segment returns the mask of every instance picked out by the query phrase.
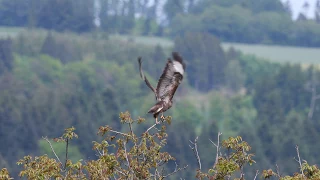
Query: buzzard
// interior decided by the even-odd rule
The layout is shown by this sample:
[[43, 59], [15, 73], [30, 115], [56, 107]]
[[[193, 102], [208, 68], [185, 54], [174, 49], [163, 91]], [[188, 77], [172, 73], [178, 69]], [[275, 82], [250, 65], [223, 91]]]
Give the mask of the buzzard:
[[179, 85], [183, 79], [183, 76], [186, 66], [182, 58], [177, 52], [173, 52], [172, 54], [173, 60], [170, 59], [172, 58], [168, 58], [168, 60], [161, 76], [158, 82], [156, 89], [152, 86], [144, 74], [143, 75], [142, 66], [141, 57], [138, 58], [140, 74], [141, 78], [145, 81], [146, 85], [154, 92], [157, 103], [152, 107], [150, 109], [147, 113], [153, 113], [153, 115], [155, 119], [157, 124], [159, 124], [158, 120], [157, 118], [160, 113], [162, 113], [161, 118], [163, 118], [163, 112], [164, 112], [170, 108], [171, 108], [172, 104], [172, 100], [175, 93]]

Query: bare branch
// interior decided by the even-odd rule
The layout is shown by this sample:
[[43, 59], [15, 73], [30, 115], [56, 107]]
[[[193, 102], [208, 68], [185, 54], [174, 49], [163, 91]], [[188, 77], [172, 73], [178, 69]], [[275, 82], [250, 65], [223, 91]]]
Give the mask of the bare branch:
[[279, 178], [281, 177], [280, 172], [279, 166], [276, 164], [277, 173]]
[[132, 137], [134, 134], [132, 127], [132, 122], [129, 122], [128, 124], [130, 129], [131, 135]]
[[54, 149], [51, 143], [48, 139], [47, 137], [41, 137], [45, 140], [46, 140], [48, 144], [49, 144], [52, 151], [57, 159], [62, 166], [62, 163], [54, 150]]
[[199, 170], [201, 170], [201, 162], [198, 151], [197, 144], [198, 137], [196, 137], [193, 143], [191, 140], [189, 140], [190, 142], [193, 146], [193, 148], [190, 144], [189, 146], [193, 151], [195, 155], [198, 162]]
[[146, 130], [145, 133], [149, 132], [152, 128], [153, 128], [158, 124], [154, 124]]
[[127, 153], [126, 144], [127, 143], [123, 142], [124, 149], [125, 153], [124, 151], [126, 160], [127, 161], [127, 165], [131, 172], [131, 169], [132, 171], [130, 164]]
[[66, 139], [66, 152], [65, 159], [66, 157], [65, 162], [64, 170], [65, 168], [66, 170], [66, 167], [68, 159], [68, 149], [69, 143], [69, 139]]
[[217, 140], [217, 144], [216, 144], [210, 139], [209, 139], [212, 144], [216, 147], [216, 157], [215, 162], [213, 166], [214, 169], [217, 163], [218, 163], [219, 153], [220, 138], [220, 137], [222, 134], [220, 131], [218, 134]]
[[114, 133], [123, 135], [124, 136], [129, 136], [130, 138], [130, 135], [116, 131], [112, 130], [109, 130], [109, 131]]
[[301, 160], [300, 158], [299, 147], [300, 146], [296, 145], [296, 149], [298, 158], [298, 162], [300, 167], [301, 173], [305, 180], [305, 178], [306, 178], [303, 172]]
[[257, 177], [259, 173], [259, 170], [256, 170], [256, 174], [255, 175], [254, 180], [256, 180]]
[[116, 167], [115, 170], [116, 171], [124, 176], [126, 176], [126, 174], [118, 169]]
[[166, 178], [178, 172], [187, 168], [189, 166], [187, 165], [182, 168], [178, 168], [178, 166], [176, 162], [175, 161], [176, 166], [174, 171], [170, 173], [165, 176], [162, 177], [165, 178]]

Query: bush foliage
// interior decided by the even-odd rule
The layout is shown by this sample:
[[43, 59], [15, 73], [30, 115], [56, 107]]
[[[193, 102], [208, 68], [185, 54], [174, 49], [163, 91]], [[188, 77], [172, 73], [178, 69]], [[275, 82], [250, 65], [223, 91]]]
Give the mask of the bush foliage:
[[[188, 165], [181, 167], [176, 163], [176, 159], [163, 149], [166, 144], [169, 136], [166, 132], [166, 128], [171, 125], [171, 116], [162, 117], [162, 123], [160, 129], [155, 124], [151, 126], [145, 131], [138, 135], [134, 131], [133, 127], [144, 123], [145, 119], [140, 117], [134, 120], [128, 111], [119, 114], [121, 125], [128, 127], [122, 132], [118, 131], [107, 125], [100, 127], [97, 134], [104, 138], [99, 142], [93, 141], [93, 150], [96, 152], [97, 158], [93, 160], [79, 160], [73, 163], [69, 158], [68, 147], [74, 138], [78, 138], [74, 127], [65, 129], [64, 134], [60, 137], [52, 139], [56, 142], [64, 142], [66, 151], [65, 154], [65, 161], [61, 162], [61, 157], [57, 156], [51, 143], [47, 138], [43, 138], [47, 141], [55, 157], [51, 159], [47, 154], [33, 157], [30, 155], [25, 156], [16, 163], [24, 168], [19, 173], [19, 177], [24, 177], [28, 179], [122, 179], [166, 179], [173, 175], [179, 171], [188, 170]], [[229, 138], [220, 142], [220, 137], [221, 133], [219, 133], [217, 143], [210, 140], [212, 144], [216, 147], [216, 156], [211, 158], [212, 164], [207, 172], [203, 171], [200, 158], [198, 152], [198, 136], [194, 142], [190, 141], [191, 145], [189, 150], [193, 151], [198, 163], [198, 169], [194, 173], [194, 177], [188, 178], [219, 180], [234, 178], [235, 179], [245, 179], [245, 166], [254, 164], [254, 154], [250, 153], [251, 149], [250, 145], [239, 136]], [[316, 165], [309, 165], [307, 161], [301, 162], [298, 146], [296, 148], [298, 157], [297, 161], [300, 165], [300, 171], [291, 176], [281, 176], [278, 169], [276, 173], [271, 169], [263, 170], [261, 174], [262, 178], [267, 179], [274, 177], [284, 180], [303, 179], [320, 179], [320, 171]], [[12, 179], [7, 169], [3, 168], [0, 172], [0, 178], [7, 180]], [[166, 165], [172, 161], [175, 162], [175, 168], [170, 170]], [[255, 175], [254, 179], [258, 178], [259, 170]]]

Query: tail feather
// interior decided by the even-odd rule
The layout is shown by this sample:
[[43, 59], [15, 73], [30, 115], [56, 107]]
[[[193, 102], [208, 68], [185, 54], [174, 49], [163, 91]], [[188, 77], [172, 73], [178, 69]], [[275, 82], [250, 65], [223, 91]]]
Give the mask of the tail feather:
[[149, 113], [154, 113], [152, 114], [159, 113], [163, 108], [163, 103], [165, 102], [161, 101], [157, 103], [152, 107], [150, 109], [148, 112]]

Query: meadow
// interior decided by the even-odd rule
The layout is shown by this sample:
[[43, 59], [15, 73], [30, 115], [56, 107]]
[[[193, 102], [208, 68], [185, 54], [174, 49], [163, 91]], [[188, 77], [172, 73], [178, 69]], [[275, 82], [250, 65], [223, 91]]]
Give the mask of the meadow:
[[24, 30], [24, 28], [12, 27], [0, 27], [0, 38], [1, 38], [12, 37], [10, 38], [14, 37]]

